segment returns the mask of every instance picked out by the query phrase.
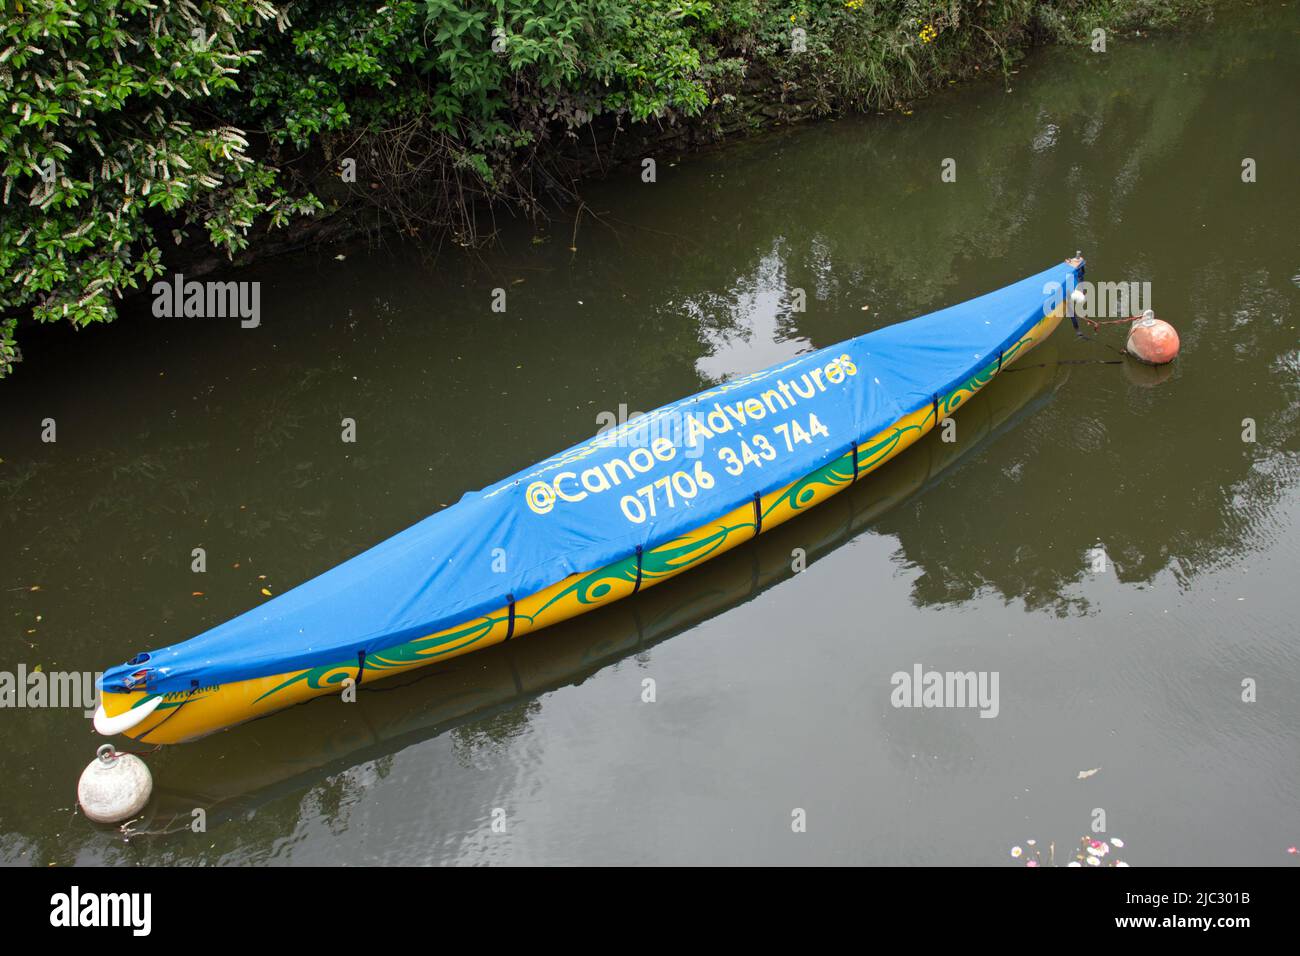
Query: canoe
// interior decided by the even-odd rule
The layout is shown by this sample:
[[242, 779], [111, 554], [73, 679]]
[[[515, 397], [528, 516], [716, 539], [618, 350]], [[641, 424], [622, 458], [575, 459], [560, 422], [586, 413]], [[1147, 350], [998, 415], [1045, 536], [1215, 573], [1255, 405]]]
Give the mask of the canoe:
[[188, 819], [194, 806], [207, 808], [209, 827], [240, 819], [288, 793], [301, 793], [357, 765], [372, 762], [496, 712], [513, 710], [559, 688], [580, 684], [593, 674], [651, 649], [788, 581], [795, 573], [791, 557], [794, 547], [805, 551], [808, 567], [857, 536], [906, 499], [951, 478], [955, 466], [981, 449], [993, 448], [1000, 439], [1050, 404], [1069, 376], [1069, 366], [1051, 365], [1050, 343], [1031, 366], [995, 380], [961, 411], [960, 441], [943, 443], [940, 432], [931, 432], [903, 455], [821, 506], [676, 580], [672, 587], [651, 589], [596, 616], [578, 617], [540, 639], [512, 642], [507, 652], [462, 657], [382, 687], [384, 693], [362, 695], [363, 707], [332, 707], [328, 733], [321, 733], [323, 700], [315, 706], [291, 708], [258, 726], [256, 755], [219, 759], [226, 742], [218, 735], [171, 754], [166, 774], [157, 779], [151, 812], [155, 820]]
[[909, 447], [1055, 330], [1085, 268], [1077, 257], [978, 298], [741, 376], [623, 423], [477, 492], [286, 593], [191, 639], [137, 656], [102, 673], [95, 730], [157, 744], [184, 742], [322, 695], [355, 691], [355, 687], [515, 639], [661, 583], [782, 524], [845, 489]]

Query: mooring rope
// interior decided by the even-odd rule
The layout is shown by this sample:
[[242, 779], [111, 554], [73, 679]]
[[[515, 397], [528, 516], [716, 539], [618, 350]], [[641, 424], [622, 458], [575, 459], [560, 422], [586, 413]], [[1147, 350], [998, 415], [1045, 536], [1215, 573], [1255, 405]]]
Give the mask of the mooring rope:
[[158, 744], [148, 750], [119, 750], [115, 748], [111, 751], [111, 755], [115, 758], [119, 756], [126, 755], [144, 756], [152, 754], [162, 749], [166, 745]]
[[[1095, 338], [1080, 331], [1075, 334], [1080, 338], [1098, 344], [1121, 356], [1128, 356], [1127, 350], [1117, 348], [1109, 343], [1097, 338]], [[1088, 322], [1093, 320], [1084, 320]]]
[[1131, 317], [1111, 320], [1095, 320], [1084, 316], [1083, 321], [1089, 324], [1095, 332], [1099, 331], [1101, 325], [1109, 325], [1128, 324], [1143, 318], [1145, 313], [1142, 313]]
[[1032, 365], [1017, 365], [1004, 370], [1011, 373], [1021, 371], [1066, 365], [1121, 365], [1125, 362], [1120, 359], [1111, 360], [1103, 359], [1067, 359], [1054, 362], [1040, 363]]

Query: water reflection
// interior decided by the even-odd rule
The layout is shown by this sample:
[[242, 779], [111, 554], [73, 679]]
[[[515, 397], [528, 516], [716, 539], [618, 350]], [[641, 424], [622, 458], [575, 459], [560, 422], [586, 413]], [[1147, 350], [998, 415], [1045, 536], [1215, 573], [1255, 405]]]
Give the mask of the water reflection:
[[[796, 318], [800, 304], [796, 300], [797, 294], [787, 280], [784, 258], [779, 243], [761, 260], [753, 273], [742, 277], [725, 295], [716, 294], [682, 303], [686, 313], [697, 320], [707, 353], [697, 361], [696, 367], [703, 382], [714, 383], [760, 370], [813, 349], [809, 341], [797, 333]], [[824, 298], [820, 285], [815, 293]]]

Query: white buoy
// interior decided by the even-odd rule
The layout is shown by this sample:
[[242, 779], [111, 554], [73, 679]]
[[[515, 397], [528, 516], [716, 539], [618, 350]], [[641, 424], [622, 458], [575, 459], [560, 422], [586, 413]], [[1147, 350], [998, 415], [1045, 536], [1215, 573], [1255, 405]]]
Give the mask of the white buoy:
[[83, 772], [78, 783], [78, 803], [88, 818], [98, 823], [117, 823], [137, 815], [149, 801], [152, 790], [151, 774], [143, 761], [134, 755], [117, 753], [111, 745], [105, 744], [98, 748], [96, 759], [89, 764]]

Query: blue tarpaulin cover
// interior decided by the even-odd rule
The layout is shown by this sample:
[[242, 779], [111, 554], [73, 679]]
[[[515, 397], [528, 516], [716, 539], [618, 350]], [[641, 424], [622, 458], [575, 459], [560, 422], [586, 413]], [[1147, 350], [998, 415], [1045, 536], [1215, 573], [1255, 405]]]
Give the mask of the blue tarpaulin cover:
[[[631, 420], [482, 490], [297, 587], [187, 641], [152, 652], [147, 662], [149, 691], [163, 693], [351, 661], [484, 615], [581, 571], [587, 572], [632, 555], [638, 545], [649, 550], [809, 473], [964, 382], [1016, 341], [1075, 288], [1080, 269], [1065, 263], [973, 300], [854, 338], [730, 381]], [[124, 690], [141, 665], [125, 664], [107, 671], [101, 681], [105, 691]]]

